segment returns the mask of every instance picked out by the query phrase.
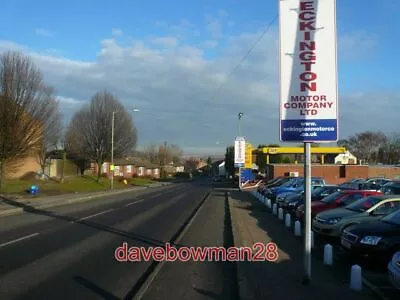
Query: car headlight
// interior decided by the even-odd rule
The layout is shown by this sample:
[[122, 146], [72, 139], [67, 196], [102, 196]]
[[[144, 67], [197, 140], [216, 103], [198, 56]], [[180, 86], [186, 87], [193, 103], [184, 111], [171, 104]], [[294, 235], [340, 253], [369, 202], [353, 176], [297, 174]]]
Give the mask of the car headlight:
[[334, 218], [328, 219], [328, 223], [331, 224], [335, 224], [339, 222], [342, 218], [340, 217], [336, 217], [338, 218]]
[[360, 240], [361, 245], [362, 244], [369, 245], [373, 245], [373, 246], [377, 245], [382, 238], [383, 237], [375, 236], [366, 236], [364, 237]]

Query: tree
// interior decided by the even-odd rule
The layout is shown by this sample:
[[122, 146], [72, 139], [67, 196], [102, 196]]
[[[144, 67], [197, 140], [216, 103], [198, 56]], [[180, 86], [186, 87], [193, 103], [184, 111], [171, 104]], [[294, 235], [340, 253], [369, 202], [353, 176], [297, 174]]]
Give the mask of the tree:
[[137, 136], [137, 132], [130, 115], [116, 97], [106, 91], [96, 93], [93, 97], [89, 105], [85, 106], [74, 115], [69, 126], [67, 133], [67, 143], [70, 147], [70, 151], [79, 155], [83, 158], [96, 162], [98, 169], [98, 176], [97, 180], [99, 181], [101, 173], [101, 167], [104, 162], [111, 159], [111, 146], [112, 142], [111, 137], [112, 119], [113, 111], [115, 116], [114, 131], [114, 157], [122, 157], [131, 154], [136, 146]]
[[49, 119], [53, 121], [56, 110], [54, 108], [54, 99], [52, 96], [52, 89], [44, 84], [43, 77], [40, 71], [29, 57], [17, 52], [8, 51], [0, 55], [0, 190], [3, 187], [7, 165], [17, 162], [26, 157], [32, 155], [36, 155], [41, 149], [44, 143], [46, 132], [49, 128]]
[[207, 159], [207, 166], [210, 167], [212, 166], [212, 158], [209, 156]]
[[358, 158], [370, 163], [372, 162], [376, 162], [377, 160], [379, 150], [387, 145], [388, 141], [384, 133], [379, 132], [365, 131], [367, 132], [358, 133], [349, 137], [350, 138], [338, 141], [338, 146], [345, 147]]
[[38, 161], [41, 167], [41, 170], [44, 175], [45, 169], [48, 163], [48, 157], [49, 151], [56, 149], [60, 141], [62, 128], [61, 119], [61, 115], [59, 109], [59, 104], [54, 98], [52, 93], [52, 89], [48, 89], [46, 97], [48, 97], [48, 106], [47, 108], [49, 113], [46, 121], [43, 125], [44, 134], [42, 139], [41, 146], [38, 150]]
[[235, 175], [234, 156], [234, 146], [230, 146], [226, 148], [225, 159], [225, 167], [227, 174], [233, 177]]
[[183, 153], [182, 149], [178, 145], [172, 144], [171, 145], [167, 143], [167, 144], [158, 145], [152, 144], [148, 145], [143, 151], [144, 157], [152, 163], [156, 164], [163, 165], [165, 160], [167, 164], [172, 162], [175, 165], [180, 164]]
[[376, 159], [379, 162], [387, 164], [397, 164], [400, 160], [400, 135], [398, 134], [394, 134], [387, 138], [387, 142], [379, 149]]
[[193, 172], [197, 170], [198, 162], [197, 158], [191, 157], [187, 159], [184, 164], [185, 170], [187, 170], [189, 172]]

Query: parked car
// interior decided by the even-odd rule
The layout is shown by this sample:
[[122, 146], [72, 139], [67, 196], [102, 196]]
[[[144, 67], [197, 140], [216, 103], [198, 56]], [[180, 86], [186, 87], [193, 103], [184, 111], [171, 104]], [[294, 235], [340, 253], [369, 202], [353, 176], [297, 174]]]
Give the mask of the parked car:
[[[317, 187], [312, 191], [311, 200], [312, 201], [318, 201], [331, 194], [338, 191], [350, 189], [350, 188], [338, 186], [336, 185], [324, 185], [326, 186]], [[285, 210], [291, 213], [293, 212], [294, 213], [298, 207], [304, 203], [304, 191], [303, 193], [295, 195], [288, 196], [281, 205]]]
[[[283, 207], [283, 203], [284, 203], [286, 199], [294, 195], [295, 194], [300, 195], [304, 195], [304, 183], [303, 185], [295, 189], [295, 190], [282, 193], [281, 193], [276, 197], [276, 201], [279, 206], [282, 207]], [[325, 185], [321, 183], [322, 182], [318, 179], [314, 181], [312, 181], [312, 186], [311, 184], [312, 189], [312, 193], [313, 192], [321, 188], [325, 187]]]
[[[349, 189], [351, 190], [344, 190], [333, 193], [319, 201], [315, 201], [311, 203], [311, 214], [313, 219], [318, 213], [323, 211], [348, 205], [362, 198], [369, 196], [376, 195], [383, 194], [377, 191], [363, 190], [355, 190]], [[296, 217], [301, 221], [303, 220], [304, 212], [304, 204], [297, 208], [296, 213]]]
[[382, 186], [388, 183], [393, 182], [389, 179], [383, 178], [369, 178], [362, 184], [361, 189], [378, 190], [382, 188]]
[[266, 191], [270, 188], [276, 187], [284, 184], [294, 179], [292, 178], [294, 177], [279, 177], [270, 181], [266, 184], [261, 187], [260, 187], [258, 191], [263, 195], [265, 196], [266, 195]]
[[[273, 188], [268, 191], [267, 192], [266, 197], [275, 203], [277, 196], [283, 193], [301, 191], [304, 187], [304, 178], [300, 177], [298, 177], [290, 181], [285, 184], [275, 188]], [[320, 186], [325, 185], [325, 182], [323, 178], [317, 177], [313, 177], [311, 178], [312, 186]]]
[[380, 191], [384, 194], [389, 195], [399, 195], [400, 193], [400, 181], [392, 181], [385, 184], [381, 187], [379, 191]]
[[375, 222], [353, 225], [343, 230], [341, 238], [341, 244], [343, 248], [350, 253], [361, 256], [371, 258], [378, 261], [385, 262], [386, 265], [395, 253], [400, 250], [400, 210], [396, 210], [396, 211], [383, 217]]
[[353, 203], [342, 208], [338, 208], [325, 211], [318, 214], [316, 216], [312, 223], [312, 228], [315, 233], [322, 235], [337, 237], [340, 237], [343, 230], [347, 227], [351, 225], [370, 222], [374, 222], [378, 218], [380, 218], [393, 212], [400, 208], [400, 197], [388, 196], [378, 195], [380, 196], [369, 196], [356, 201]]
[[362, 186], [362, 184], [366, 182], [366, 180], [362, 178], [355, 178], [353, 179], [348, 181], [341, 184], [340, 185], [341, 187], [345, 187], [355, 189], [360, 189], [360, 186]]
[[388, 265], [388, 274], [389, 280], [393, 286], [399, 290], [400, 290], [400, 251], [394, 254], [391, 260]]

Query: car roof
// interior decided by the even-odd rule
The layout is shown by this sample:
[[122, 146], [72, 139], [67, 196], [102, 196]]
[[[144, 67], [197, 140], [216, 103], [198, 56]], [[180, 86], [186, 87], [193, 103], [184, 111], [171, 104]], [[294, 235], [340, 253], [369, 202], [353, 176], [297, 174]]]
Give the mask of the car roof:
[[379, 194], [377, 195], [381, 194], [380, 192], [373, 190], [366, 190], [362, 189], [364, 190], [350, 189], [345, 189], [338, 192], [345, 193], [353, 193], [362, 192], [366, 193], [364, 192], [374, 193]]

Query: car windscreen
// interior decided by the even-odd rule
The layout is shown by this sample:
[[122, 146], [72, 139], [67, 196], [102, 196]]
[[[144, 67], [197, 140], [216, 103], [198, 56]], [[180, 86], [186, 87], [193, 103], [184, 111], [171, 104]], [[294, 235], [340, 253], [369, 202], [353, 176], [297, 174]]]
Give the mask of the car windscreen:
[[321, 200], [320, 201], [324, 203], [328, 203], [327, 204], [334, 202], [337, 198], [341, 196], [343, 194], [340, 192], [335, 192], [331, 194]]
[[383, 200], [381, 198], [369, 196], [358, 200], [346, 206], [345, 208], [354, 211], [363, 212], [368, 210], [370, 208], [378, 203]]

